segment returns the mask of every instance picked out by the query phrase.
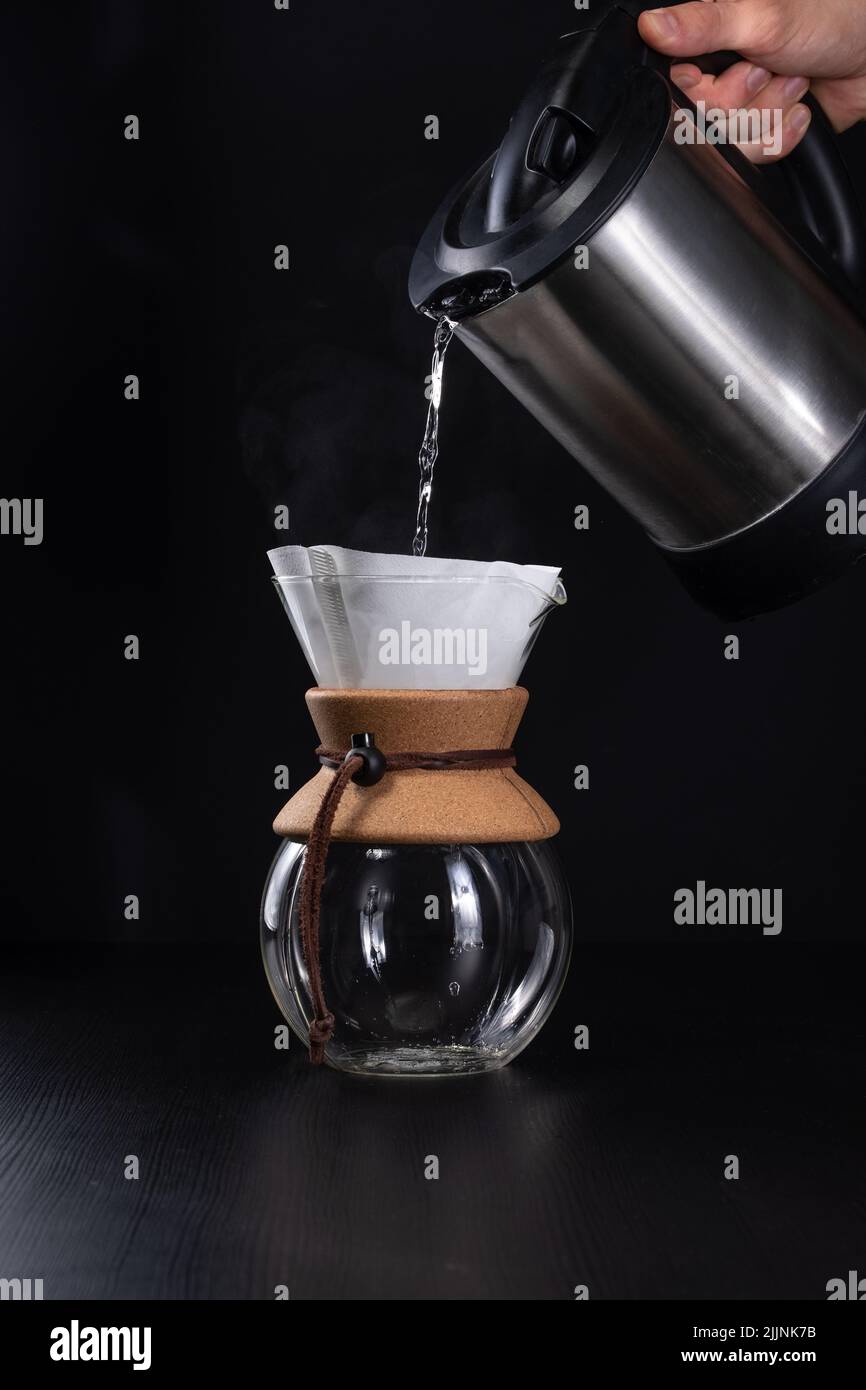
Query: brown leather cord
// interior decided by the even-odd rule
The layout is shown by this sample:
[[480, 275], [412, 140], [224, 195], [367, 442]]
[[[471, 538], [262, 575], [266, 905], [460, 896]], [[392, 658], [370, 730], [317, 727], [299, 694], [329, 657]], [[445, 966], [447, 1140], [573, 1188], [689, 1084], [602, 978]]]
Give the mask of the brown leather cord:
[[[309, 989], [314, 1015], [309, 1027], [309, 1057], [312, 1064], [322, 1064], [326, 1044], [333, 1035], [335, 1020], [325, 1001], [322, 981], [319, 938], [321, 898], [333, 822], [341, 799], [349, 782], [365, 765], [363, 754], [342, 753], [320, 747], [315, 751], [323, 765], [335, 768], [335, 775], [323, 797], [308, 838], [301, 883], [299, 910], [301, 939], [309, 980]], [[437, 753], [411, 752], [388, 754], [385, 758], [385, 773], [416, 770], [449, 771], [489, 770], [514, 767], [517, 759], [511, 749], [489, 749], [485, 750], [459, 750]]]
[[[516, 767], [516, 757], [512, 749], [494, 749], [490, 750], [460, 750], [437, 753], [410, 752], [390, 754], [386, 756], [386, 771], [419, 770], [445, 771], [450, 770], [485, 770]], [[319, 746], [315, 752], [324, 765], [336, 768], [341, 766], [346, 755]]]
[[335, 1020], [324, 999], [319, 952], [319, 927], [321, 894], [328, 846], [334, 817], [344, 790], [351, 778], [363, 765], [363, 758], [346, 758], [323, 797], [309, 836], [303, 870], [300, 897], [300, 922], [302, 942], [309, 978], [309, 986], [314, 1016], [309, 1026], [310, 1061], [316, 1065], [322, 1062], [326, 1043], [333, 1034]]

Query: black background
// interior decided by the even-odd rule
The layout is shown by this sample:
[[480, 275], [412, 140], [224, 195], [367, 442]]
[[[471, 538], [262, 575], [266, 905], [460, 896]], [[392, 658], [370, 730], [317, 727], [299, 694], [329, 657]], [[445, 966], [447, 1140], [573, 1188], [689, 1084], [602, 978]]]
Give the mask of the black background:
[[[514, 1067], [495, 1077], [397, 1090], [308, 1070], [297, 1047], [288, 1060], [273, 1050], [274, 1009], [257, 956], [257, 903], [273, 849], [274, 765], [288, 763], [294, 788], [312, 773], [314, 736], [302, 699], [311, 679], [270, 585], [266, 549], [284, 541], [409, 550], [432, 331], [409, 307], [405, 286], [413, 245], [445, 189], [497, 145], [511, 108], [545, 50], [574, 15], [570, 3], [343, 1], [166, 4], [118, 2], [24, 9], [4, 24], [3, 377], [3, 495], [45, 498], [45, 543], [0, 538], [4, 606], [2, 919], [0, 1112], [10, 1144], [0, 1235], [1, 1275], [47, 1275], [51, 1297], [265, 1297], [284, 1278], [298, 1297], [565, 1297], [586, 1279], [595, 1298], [824, 1297], [825, 1280], [866, 1266], [862, 1251], [862, 803], [865, 777], [863, 632], [866, 567], [810, 601], [740, 628], [741, 660], [723, 660], [724, 625], [693, 606], [640, 532], [458, 344], [449, 358], [431, 544], [434, 553], [562, 564], [570, 603], [550, 619], [525, 673], [532, 700], [517, 744], [521, 771], [558, 811], [577, 924], [575, 964], [553, 1022]], [[702, 877], [711, 885], [784, 889], [784, 931], [675, 926], [672, 893]], [[457, 1182], [423, 1183], [421, 1161], [432, 1150]], [[866, 167], [861, 130], [843, 142], [858, 178]], [[124, 1153], [142, 1153], [144, 1182], [122, 1182]], [[723, 1156], [742, 1154], [743, 1181], [722, 1180]], [[573, 1026], [590, 1025], [591, 1052], [573, 1051]], [[273, 532], [275, 505], [291, 507], [291, 533]], [[590, 765], [590, 791], [572, 790], [574, 764]], [[141, 401], [123, 400], [126, 374], [141, 376]], [[290, 246], [291, 271], [274, 271], [275, 244]], [[590, 531], [572, 529], [576, 504], [590, 505]], [[126, 114], [140, 116], [141, 140], [122, 138]], [[123, 898], [140, 896], [141, 920], [124, 920]], [[123, 659], [128, 633], [141, 637], [141, 660]], [[424, 139], [426, 115], [440, 116], [440, 140]]]
[[[5, 617], [3, 933], [15, 939], [251, 939], [272, 841], [273, 767], [286, 762], [295, 788], [312, 772], [313, 733], [302, 700], [310, 678], [270, 584], [265, 549], [282, 541], [409, 549], [431, 332], [407, 304], [405, 285], [413, 245], [445, 189], [497, 144], [512, 106], [548, 45], [571, 21], [570, 3], [318, 3], [141, 5], [126, 2], [20, 13], [7, 32], [2, 104], [8, 130], [3, 377], [7, 386], [3, 495], [45, 497], [45, 543], [33, 548], [10, 536], [0, 543]], [[697, 932], [672, 923], [673, 890], [696, 883], [784, 889], [784, 939], [859, 938], [863, 902], [859, 811], [864, 789], [862, 617], [866, 568], [815, 598], [741, 628], [741, 660], [723, 660], [724, 625], [692, 605], [640, 532], [458, 343], [448, 364], [431, 552], [562, 564], [571, 602], [550, 620], [525, 673], [532, 699], [518, 745], [522, 770], [560, 814], [580, 939], [686, 939]], [[863, 132], [844, 138], [855, 171], [863, 169]], [[291, 507], [291, 533], [274, 533], [273, 506]], [[590, 765], [590, 791], [573, 791], [572, 766]], [[123, 660], [125, 634], [141, 637], [141, 661]], [[590, 505], [590, 531], [572, 529], [575, 504]], [[141, 921], [124, 921], [123, 897], [140, 896]], [[125, 114], [140, 116], [141, 141], [123, 139]], [[123, 379], [140, 375], [141, 401], [124, 401]], [[289, 244], [291, 270], [273, 269], [275, 244]], [[425, 116], [440, 116], [440, 140], [424, 139]], [[733, 928], [701, 928], [702, 937], [735, 935]]]

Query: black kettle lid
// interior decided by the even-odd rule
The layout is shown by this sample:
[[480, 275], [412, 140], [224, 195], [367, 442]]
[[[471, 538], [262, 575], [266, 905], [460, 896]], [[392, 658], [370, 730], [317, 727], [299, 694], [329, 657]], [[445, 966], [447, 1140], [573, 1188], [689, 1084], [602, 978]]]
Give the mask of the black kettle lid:
[[516, 111], [498, 151], [448, 195], [421, 238], [410, 270], [409, 293], [416, 310], [457, 319], [489, 307], [537, 280], [574, 250], [615, 210], [648, 165], [664, 134], [670, 115], [670, 89], [638, 33], [635, 16], [644, 5], [630, 0], [609, 0], [600, 18], [598, 0], [580, 28], [560, 38]]

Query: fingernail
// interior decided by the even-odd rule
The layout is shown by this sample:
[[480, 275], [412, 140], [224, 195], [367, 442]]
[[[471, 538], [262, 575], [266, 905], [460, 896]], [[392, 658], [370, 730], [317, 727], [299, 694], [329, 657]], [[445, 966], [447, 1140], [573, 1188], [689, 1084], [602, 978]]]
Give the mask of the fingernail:
[[770, 74], [767, 70], [757, 66], [753, 66], [748, 76], [746, 82], [746, 89], [750, 95], [754, 95], [764, 87], [770, 79]]
[[785, 83], [783, 89], [783, 96], [786, 101], [790, 102], [798, 100], [803, 96], [808, 89], [809, 85], [809, 79], [802, 77], [791, 77]]
[[672, 79], [676, 85], [682, 90], [687, 90], [699, 84], [701, 77], [693, 73], [686, 72], [679, 76], [672, 75]]
[[804, 105], [798, 105], [789, 113], [788, 123], [791, 129], [795, 132], [799, 134], [805, 131], [811, 122], [812, 114], [810, 110]]
[[679, 21], [669, 10], [659, 9], [648, 13], [646, 17], [655, 29], [659, 37], [672, 38], [676, 36], [679, 31]]

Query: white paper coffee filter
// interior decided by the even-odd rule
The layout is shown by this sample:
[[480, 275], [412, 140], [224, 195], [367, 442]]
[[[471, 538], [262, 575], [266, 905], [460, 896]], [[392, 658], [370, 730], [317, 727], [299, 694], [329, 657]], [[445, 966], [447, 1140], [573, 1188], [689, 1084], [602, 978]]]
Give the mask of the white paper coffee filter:
[[505, 688], [515, 684], [543, 619], [553, 606], [564, 602], [565, 594], [557, 568], [364, 552], [329, 546], [279, 548], [268, 553], [289, 619], [319, 684], [338, 688], [473, 689]]

